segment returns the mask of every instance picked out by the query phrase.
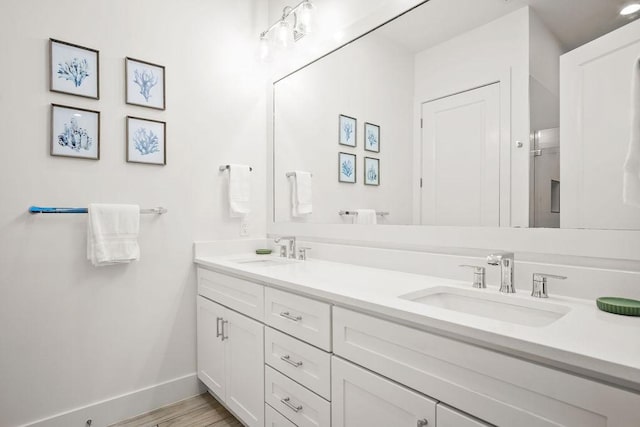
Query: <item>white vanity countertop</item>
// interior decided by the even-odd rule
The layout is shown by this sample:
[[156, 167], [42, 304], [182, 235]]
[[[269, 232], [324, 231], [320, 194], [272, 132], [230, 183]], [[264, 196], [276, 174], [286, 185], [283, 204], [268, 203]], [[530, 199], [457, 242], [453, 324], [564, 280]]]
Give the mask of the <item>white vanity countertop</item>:
[[[235, 261], [266, 257], [245, 254], [220, 257], [212, 256], [195, 257], [195, 263], [205, 267], [282, 289], [332, 302], [337, 305], [376, 315], [414, 327], [454, 338], [585, 376], [619, 385], [640, 392], [640, 317], [618, 316], [598, 310], [594, 301], [583, 300], [552, 295], [544, 302], [571, 307], [570, 312], [549, 325], [537, 327], [525, 326], [439, 308], [399, 298], [400, 295], [437, 286], [448, 286], [490, 294], [499, 294], [495, 287], [479, 290], [472, 289], [470, 283], [442, 278], [312, 259], [272, 265], [242, 264]], [[536, 299], [525, 292], [504, 296], [529, 302]]]

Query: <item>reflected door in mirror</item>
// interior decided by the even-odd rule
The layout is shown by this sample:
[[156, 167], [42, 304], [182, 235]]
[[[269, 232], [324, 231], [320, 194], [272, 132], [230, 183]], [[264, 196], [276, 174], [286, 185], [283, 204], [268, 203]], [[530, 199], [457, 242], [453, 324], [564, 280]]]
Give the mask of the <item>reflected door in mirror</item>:
[[474, 226], [500, 226], [500, 84], [497, 83], [424, 103], [422, 107], [422, 197], [421, 224], [426, 225]]

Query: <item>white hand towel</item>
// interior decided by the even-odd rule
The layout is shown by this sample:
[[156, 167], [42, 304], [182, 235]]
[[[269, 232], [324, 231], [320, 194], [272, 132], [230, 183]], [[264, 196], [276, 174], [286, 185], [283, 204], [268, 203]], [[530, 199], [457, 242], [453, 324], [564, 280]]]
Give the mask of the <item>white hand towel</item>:
[[138, 242], [140, 207], [135, 205], [99, 204], [88, 204], [88, 223], [87, 256], [94, 266], [101, 266], [124, 263], [139, 259], [140, 253]]
[[373, 225], [377, 224], [377, 218], [376, 211], [372, 209], [356, 209], [357, 216], [356, 214], [354, 222], [356, 224], [369, 225]]
[[632, 106], [631, 136], [624, 168], [623, 193], [623, 204], [640, 207], [640, 64], [639, 60], [634, 61], [632, 83]]
[[292, 181], [292, 217], [298, 217], [307, 215], [312, 213], [312, 183], [311, 179], [312, 177], [311, 173], [303, 171], [295, 171], [291, 181]]
[[244, 217], [250, 213], [250, 167], [245, 165], [230, 165], [229, 170], [229, 199], [230, 215], [232, 218], [237, 217]]

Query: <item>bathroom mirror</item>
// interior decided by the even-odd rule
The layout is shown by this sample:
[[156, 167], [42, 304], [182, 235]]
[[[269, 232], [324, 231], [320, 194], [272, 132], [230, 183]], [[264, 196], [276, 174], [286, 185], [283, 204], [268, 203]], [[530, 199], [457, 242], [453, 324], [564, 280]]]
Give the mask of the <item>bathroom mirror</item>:
[[[638, 15], [620, 16], [625, 0], [430, 0], [274, 83], [273, 173], [274, 221], [326, 224], [352, 223], [356, 220], [355, 209], [375, 209], [378, 224], [458, 226], [640, 229], [640, 210], [622, 204], [622, 169], [628, 138], [610, 141], [592, 180], [596, 180], [589, 206], [579, 205], [563, 185], [565, 175], [573, 174], [586, 183], [582, 170], [574, 170], [571, 156], [581, 157], [582, 153], [563, 149], [560, 112], [561, 96], [560, 56], [634, 21]], [[292, 189], [294, 170], [312, 173], [313, 210], [310, 215], [292, 216]], [[632, 75], [630, 68], [608, 75], [607, 67], [600, 70], [602, 84], [628, 74], [628, 83], [607, 89], [625, 109], [630, 103], [629, 89]], [[594, 210], [595, 222], [560, 221], [564, 212]], [[628, 117], [620, 117], [615, 129], [618, 136], [627, 134], [631, 123]]]

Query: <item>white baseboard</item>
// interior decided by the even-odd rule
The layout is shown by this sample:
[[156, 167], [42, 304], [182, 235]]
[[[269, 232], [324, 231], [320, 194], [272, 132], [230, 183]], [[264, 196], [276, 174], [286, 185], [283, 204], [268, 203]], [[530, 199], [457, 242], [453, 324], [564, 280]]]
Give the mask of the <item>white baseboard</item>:
[[68, 411], [26, 424], [20, 427], [87, 427], [87, 420], [92, 420], [91, 427], [105, 427], [115, 423], [152, 410], [202, 393], [206, 390], [199, 382], [195, 373], [134, 391]]

